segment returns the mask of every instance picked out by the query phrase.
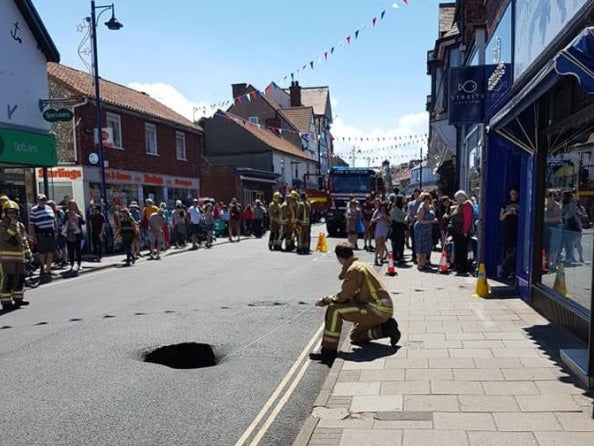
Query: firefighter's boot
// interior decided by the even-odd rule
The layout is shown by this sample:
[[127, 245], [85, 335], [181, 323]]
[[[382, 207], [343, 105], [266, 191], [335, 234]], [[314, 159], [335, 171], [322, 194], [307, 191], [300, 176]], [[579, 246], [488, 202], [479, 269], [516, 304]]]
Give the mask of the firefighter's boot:
[[386, 337], [390, 337], [390, 342], [392, 346], [396, 346], [401, 337], [401, 334], [398, 328], [398, 325], [395, 319], [391, 318], [382, 324], [381, 323], [382, 334]]

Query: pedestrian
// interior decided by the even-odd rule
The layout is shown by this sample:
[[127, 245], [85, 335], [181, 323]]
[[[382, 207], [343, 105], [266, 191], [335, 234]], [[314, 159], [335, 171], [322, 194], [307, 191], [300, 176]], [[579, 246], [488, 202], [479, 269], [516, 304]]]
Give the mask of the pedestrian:
[[473, 217], [474, 213], [473, 209], [473, 205], [465, 191], [460, 190], [455, 193], [454, 197], [456, 204], [451, 214], [450, 219], [451, 228], [450, 232], [453, 238], [454, 244], [455, 258], [454, 269], [456, 269], [458, 275], [466, 276], [471, 270], [468, 259], [468, 253], [470, 237], [472, 233], [474, 224]]
[[556, 271], [557, 262], [561, 249], [562, 215], [562, 210], [561, 205], [555, 200], [555, 194], [553, 190], [548, 190], [546, 193], [546, 202], [544, 214], [544, 221], [545, 225], [543, 246], [545, 251], [547, 269], [550, 271]]
[[74, 264], [76, 259], [77, 266], [76, 269], [77, 272], [81, 270], [82, 255], [81, 254], [83, 235], [82, 227], [85, 225], [85, 221], [82, 216], [76, 202], [73, 199], [68, 202], [66, 214], [64, 218], [64, 224], [63, 233], [66, 238], [69, 263], [70, 263], [70, 272], [74, 271]]
[[419, 197], [420, 206], [418, 208], [416, 219], [413, 232], [415, 237], [413, 237], [415, 248], [415, 252], [417, 256], [417, 267], [419, 271], [426, 271], [430, 270], [430, 257], [432, 249], [432, 232], [433, 224], [437, 222], [434, 212], [431, 205], [432, 199], [431, 195], [427, 193], [421, 193]]
[[170, 227], [171, 221], [171, 216], [169, 211], [165, 202], [161, 202], [159, 207], [163, 210], [163, 215], [164, 223], [162, 228], [163, 236], [163, 245], [162, 250], [166, 250], [170, 247], [171, 239]]
[[28, 242], [25, 228], [18, 218], [20, 210], [18, 204], [13, 201], [4, 201], [2, 208], [2, 217], [0, 223], [0, 263], [2, 282], [0, 293], [0, 304], [4, 312], [9, 311], [20, 306], [30, 304], [24, 298], [25, 264], [26, 259], [32, 255]]
[[372, 243], [374, 236], [371, 226], [371, 219], [375, 210], [374, 201], [375, 193], [365, 195], [365, 200], [362, 206], [362, 212], [364, 228], [364, 250], [373, 252], [375, 248]]
[[281, 233], [281, 207], [280, 205], [281, 195], [278, 191], [273, 194], [273, 199], [269, 206], [268, 213], [270, 217], [270, 230], [269, 237], [268, 246], [270, 250], [280, 250], [281, 248], [280, 231]]
[[206, 247], [211, 249], [213, 241], [213, 235], [215, 227], [215, 221], [213, 213], [213, 207], [212, 203], [207, 203], [204, 209], [203, 217], [204, 227], [206, 235]]
[[159, 208], [155, 205], [153, 199], [147, 198], [145, 201], [145, 205], [141, 213], [140, 225], [141, 231], [141, 249], [144, 247], [150, 250], [149, 229], [149, 218], [152, 214], [157, 212]]
[[409, 233], [412, 255], [413, 263], [417, 263], [418, 259], [416, 251], [415, 236], [415, 225], [417, 218], [418, 210], [421, 205], [421, 199], [420, 197], [421, 193], [420, 189], [414, 189], [413, 194], [413, 199], [409, 202], [408, 207], [408, 215]]
[[149, 259], [153, 259], [157, 260], [160, 259], [160, 252], [164, 243], [163, 228], [165, 221], [163, 214], [164, 212], [162, 208], [158, 208], [158, 210], [149, 216], [148, 234], [150, 251], [149, 255]]
[[228, 207], [226, 204], [222, 204], [221, 207], [220, 218], [219, 218], [222, 223], [222, 229], [221, 236], [228, 236], [230, 233], [230, 215]]
[[[509, 201], [504, 204], [500, 209], [499, 219], [501, 223], [501, 230], [504, 253], [504, 259], [497, 269], [497, 274], [499, 278], [510, 278], [515, 274], [516, 264], [517, 242], [519, 214], [519, 194], [517, 188], [513, 187], [509, 191]], [[571, 197], [569, 192], [568, 203]]]
[[255, 205], [253, 209], [253, 214], [252, 229], [253, 235], [257, 238], [261, 238], [263, 233], [263, 224], [265, 213], [265, 209], [262, 205], [261, 201], [258, 198], [255, 202]]
[[65, 268], [68, 263], [67, 260], [67, 247], [66, 238], [63, 233], [63, 230], [65, 222], [65, 212], [52, 200], [48, 200], [47, 205], [51, 207], [54, 212], [56, 219], [56, 229], [57, 227], [56, 235], [56, 250], [54, 253], [53, 263], [58, 262], [61, 268]]
[[[135, 225], [139, 225], [141, 218], [141, 214], [139, 205], [136, 201], [132, 201], [129, 208], [129, 212], [135, 223]], [[142, 232], [139, 228], [133, 241], [132, 246], [132, 250], [136, 258], [142, 257], [141, 250], [140, 252], [141, 246], [141, 236]]]
[[251, 204], [247, 204], [247, 205], [243, 212], [244, 232], [248, 237], [252, 235], [253, 235], [253, 224], [254, 214], [253, 209]]
[[345, 214], [346, 224], [347, 240], [353, 248], [355, 250], [359, 250], [358, 244], [359, 222], [362, 220], [363, 216], [360, 208], [359, 208], [357, 200], [353, 198], [349, 202], [349, 204]]
[[54, 212], [47, 204], [47, 196], [40, 193], [37, 197], [37, 205], [33, 206], [29, 214], [29, 231], [31, 239], [37, 250], [40, 256], [43, 267], [43, 274], [47, 276], [52, 275], [51, 267], [54, 253], [57, 246], [57, 224]]
[[193, 199], [193, 204], [188, 209], [187, 214], [187, 218], [189, 225], [192, 245], [190, 249], [195, 250], [199, 248], [200, 244], [200, 226], [202, 219], [202, 212], [199, 206], [199, 199]]
[[319, 360], [323, 363], [331, 366], [336, 357], [342, 328], [343, 321], [348, 321], [354, 323], [350, 333], [351, 343], [364, 343], [370, 340], [389, 337], [391, 345], [395, 346], [401, 337], [397, 323], [393, 316], [393, 304], [389, 292], [377, 273], [365, 263], [354, 256], [353, 249], [348, 243], [341, 243], [334, 248], [337, 259], [342, 268], [339, 279], [343, 281], [341, 291], [335, 294], [320, 299], [314, 304], [318, 307], [327, 307], [325, 318], [325, 324], [320, 353], [310, 353], [310, 359]]
[[380, 267], [387, 256], [386, 240], [391, 226], [390, 215], [386, 203], [381, 203], [379, 207], [375, 212], [371, 220], [371, 225], [374, 226], [374, 236], [376, 249], [375, 250], [375, 265]]
[[128, 266], [135, 263], [136, 259], [132, 246], [139, 233], [139, 228], [136, 222], [127, 208], [123, 208], [120, 212], [120, 219], [119, 224], [114, 235], [114, 239], [120, 237], [122, 241], [123, 250], [126, 254], [125, 264]]
[[241, 210], [241, 206], [234, 197], [229, 206], [229, 241], [233, 242], [233, 237], [237, 236], [237, 242], [239, 242], [241, 234], [240, 233], [242, 214]]
[[186, 212], [184, 208], [181, 200], [176, 200], [176, 207], [172, 214], [172, 223], [174, 231], [173, 232], [175, 235], [175, 245], [179, 248], [185, 247], [186, 240], [187, 236], [187, 231]]
[[90, 219], [91, 241], [92, 252], [97, 258], [99, 262], [102, 260], [103, 252], [103, 241], [105, 233], [105, 217], [102, 215], [98, 206], [93, 206], [91, 215]]
[[390, 236], [392, 247], [392, 251], [394, 256], [394, 260], [400, 263], [405, 263], [404, 254], [406, 223], [405, 221], [406, 217], [406, 213], [404, 210], [404, 200], [402, 196], [398, 194], [390, 211], [391, 221], [391, 227]]
[[562, 242], [565, 253], [565, 259], [564, 257], [565, 266], [572, 266], [577, 263], [574, 255], [574, 251], [576, 244], [576, 239], [581, 236], [581, 223], [577, 205], [572, 193], [570, 190], [565, 190], [562, 195], [562, 210], [563, 232]]

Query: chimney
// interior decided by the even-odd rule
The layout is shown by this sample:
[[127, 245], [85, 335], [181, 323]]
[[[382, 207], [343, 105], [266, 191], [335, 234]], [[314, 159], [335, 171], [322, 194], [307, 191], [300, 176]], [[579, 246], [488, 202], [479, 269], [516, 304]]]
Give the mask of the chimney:
[[299, 81], [293, 81], [291, 82], [290, 91], [290, 106], [293, 107], [297, 107], [302, 106], [301, 99], [301, 88], [298, 82]]
[[232, 84], [232, 92], [233, 98], [236, 98], [243, 95], [247, 89], [247, 84], [245, 83], [238, 83], [236, 84]]

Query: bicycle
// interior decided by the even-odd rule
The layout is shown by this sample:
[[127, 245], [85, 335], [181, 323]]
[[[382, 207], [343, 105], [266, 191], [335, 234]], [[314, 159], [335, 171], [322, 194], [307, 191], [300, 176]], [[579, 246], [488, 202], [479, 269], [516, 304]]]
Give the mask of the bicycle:
[[25, 266], [25, 285], [31, 288], [35, 288], [39, 286], [41, 282], [42, 276], [43, 266], [40, 258], [34, 254], [26, 259]]

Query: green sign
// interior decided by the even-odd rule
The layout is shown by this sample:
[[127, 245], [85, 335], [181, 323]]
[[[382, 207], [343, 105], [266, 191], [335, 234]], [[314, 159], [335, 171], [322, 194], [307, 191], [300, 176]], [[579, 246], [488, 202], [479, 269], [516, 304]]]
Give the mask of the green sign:
[[73, 117], [73, 113], [71, 110], [64, 108], [58, 109], [60, 110], [50, 109], [46, 110], [43, 114], [44, 119], [49, 122], [64, 121], [70, 121]]
[[44, 167], [52, 167], [57, 165], [56, 139], [53, 136], [17, 130], [0, 128], [0, 163], [7, 163], [21, 165]]

